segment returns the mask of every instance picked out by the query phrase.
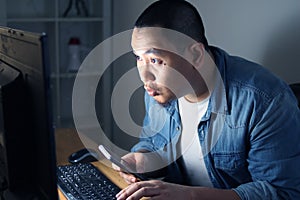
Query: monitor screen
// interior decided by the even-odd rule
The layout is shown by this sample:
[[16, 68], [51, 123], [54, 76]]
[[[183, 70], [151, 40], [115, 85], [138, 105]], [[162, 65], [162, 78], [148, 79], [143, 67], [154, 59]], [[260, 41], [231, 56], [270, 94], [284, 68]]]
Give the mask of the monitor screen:
[[0, 163], [1, 167], [0, 172], [0, 192], [9, 200], [11, 195], [15, 197], [19, 196], [23, 199], [27, 195], [29, 200], [36, 197], [39, 199], [57, 199], [56, 172], [55, 146], [54, 139], [54, 132], [51, 113], [50, 91], [48, 58], [47, 53], [46, 35], [19, 30], [11, 29], [7, 27], [0, 27]]
[[[0, 183], [0, 188], [5, 189], [8, 185], [8, 184], [12, 187], [21, 181], [22, 177], [21, 172], [16, 171], [14, 165], [8, 169], [8, 164], [13, 163], [11, 159], [17, 156], [12, 154], [9, 156], [6, 154], [15, 152], [10, 150], [14, 148], [14, 146], [18, 146], [22, 145], [21, 140], [13, 133], [18, 133], [25, 129], [24, 125], [25, 125], [22, 114], [26, 112], [20, 112], [24, 107], [23, 101], [17, 101], [17, 99], [24, 99], [23, 91], [23, 81], [21, 73], [4, 63], [0, 61], [0, 107], [1, 105], [0, 114], [0, 159], [1, 165], [0, 172], [1, 176]], [[17, 127], [12, 123], [7, 122], [19, 121], [20, 122]], [[20, 115], [16, 115], [19, 111]], [[10, 141], [12, 142], [5, 142]]]

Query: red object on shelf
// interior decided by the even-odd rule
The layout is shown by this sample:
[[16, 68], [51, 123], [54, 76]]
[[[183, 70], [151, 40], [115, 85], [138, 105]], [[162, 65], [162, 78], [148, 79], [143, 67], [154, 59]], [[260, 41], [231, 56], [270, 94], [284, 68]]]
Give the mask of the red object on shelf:
[[72, 37], [72, 39], [71, 37], [68, 44], [71, 45], [80, 45], [80, 39], [76, 37]]

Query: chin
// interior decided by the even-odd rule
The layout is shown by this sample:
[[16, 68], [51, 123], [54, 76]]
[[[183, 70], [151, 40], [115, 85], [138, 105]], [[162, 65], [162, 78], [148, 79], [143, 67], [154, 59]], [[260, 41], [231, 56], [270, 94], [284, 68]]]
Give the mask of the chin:
[[165, 97], [161, 95], [158, 95], [153, 97], [159, 104], [166, 104], [174, 98], [166, 97]]

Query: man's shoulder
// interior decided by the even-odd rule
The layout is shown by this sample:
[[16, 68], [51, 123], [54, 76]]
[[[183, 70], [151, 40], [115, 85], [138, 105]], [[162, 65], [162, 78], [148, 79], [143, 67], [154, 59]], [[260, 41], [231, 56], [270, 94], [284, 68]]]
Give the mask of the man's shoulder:
[[227, 89], [228, 90], [237, 90], [241, 91], [243, 90], [252, 93], [263, 95], [268, 98], [272, 98], [286, 90], [288, 86], [283, 80], [261, 65], [241, 57], [235, 56], [230, 55], [221, 49], [215, 48], [216, 55], [216, 64], [220, 72]]

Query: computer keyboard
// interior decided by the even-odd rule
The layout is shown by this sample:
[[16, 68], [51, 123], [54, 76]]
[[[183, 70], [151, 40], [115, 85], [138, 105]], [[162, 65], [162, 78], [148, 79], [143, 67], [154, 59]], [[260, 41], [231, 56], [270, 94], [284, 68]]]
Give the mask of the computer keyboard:
[[120, 190], [120, 188], [116, 186], [113, 182], [106, 177], [103, 173], [90, 163], [79, 163], [79, 164], [60, 166], [57, 167], [58, 185], [64, 195], [70, 200], [105, 200], [116, 199], [115, 196]]

